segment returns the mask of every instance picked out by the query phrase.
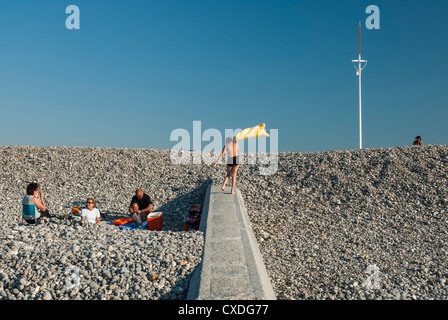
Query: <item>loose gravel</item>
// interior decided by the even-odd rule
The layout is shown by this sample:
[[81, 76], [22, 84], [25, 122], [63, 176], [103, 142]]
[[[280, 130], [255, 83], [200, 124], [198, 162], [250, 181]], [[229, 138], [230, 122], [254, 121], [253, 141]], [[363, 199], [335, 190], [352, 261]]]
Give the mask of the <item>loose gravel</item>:
[[[209, 183], [222, 183], [226, 165], [213, 168], [204, 164], [179, 165], [171, 163], [169, 150], [125, 149], [75, 147], [10, 147], [0, 147], [0, 192], [2, 196], [0, 212], [0, 299], [185, 299], [191, 274], [201, 261], [204, 238], [202, 232], [183, 232], [183, 221], [192, 204], [202, 204]], [[447, 243], [448, 225], [448, 146], [432, 146], [296, 153], [278, 153], [278, 170], [274, 175], [260, 176], [261, 163], [240, 165], [237, 186], [241, 192], [269, 275], [278, 299], [448, 299]], [[125, 216], [131, 198], [137, 188], [141, 188], [153, 199], [155, 211], [163, 211], [164, 226], [162, 231], [134, 230], [119, 230], [107, 227], [106, 222]], [[35, 226], [27, 226], [21, 222], [21, 202], [27, 184], [34, 181], [40, 183], [48, 209], [54, 216]], [[101, 212], [108, 215], [101, 226], [81, 224], [75, 219], [60, 219], [61, 215], [70, 213], [72, 206], [82, 203], [91, 195], [98, 199]]]

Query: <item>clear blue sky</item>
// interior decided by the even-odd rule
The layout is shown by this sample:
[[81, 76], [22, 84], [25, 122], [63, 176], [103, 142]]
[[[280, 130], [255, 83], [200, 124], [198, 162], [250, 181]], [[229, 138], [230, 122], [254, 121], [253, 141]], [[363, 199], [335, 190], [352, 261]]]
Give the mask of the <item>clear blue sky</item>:
[[[363, 75], [363, 147], [370, 148], [410, 145], [416, 135], [421, 135], [425, 144], [448, 144], [448, 58], [448, 2], [439, 0], [418, 1], [384, 0], [355, 1], [267, 0], [134, 0], [130, 1], [100, 0], [19, 0], [2, 2], [0, 6], [0, 145], [67, 146], [85, 146], [170, 149], [177, 143], [169, 140], [173, 129], [183, 128], [192, 132], [193, 120], [202, 120], [202, 130], [213, 128], [222, 130], [248, 127], [265, 122], [268, 130], [279, 129], [279, 151], [297, 152], [358, 149], [358, 80], [351, 62], [358, 55], [358, 22], [362, 21], [362, 37], [363, 57], [369, 61]], [[67, 30], [65, 8], [72, 4], [79, 6], [81, 30]], [[365, 25], [367, 5], [377, 5], [380, 10], [380, 30], [368, 30]]]

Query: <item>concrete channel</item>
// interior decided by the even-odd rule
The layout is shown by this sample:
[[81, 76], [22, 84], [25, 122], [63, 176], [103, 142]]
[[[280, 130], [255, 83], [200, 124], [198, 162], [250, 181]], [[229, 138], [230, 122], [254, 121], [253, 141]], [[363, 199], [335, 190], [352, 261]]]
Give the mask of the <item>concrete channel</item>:
[[277, 300], [273, 289], [254, 235], [240, 191], [235, 188], [235, 194], [231, 196], [229, 187], [223, 192], [219, 186], [210, 184], [206, 192], [199, 230], [204, 232], [205, 240], [202, 261], [194, 272], [190, 281], [187, 300]]

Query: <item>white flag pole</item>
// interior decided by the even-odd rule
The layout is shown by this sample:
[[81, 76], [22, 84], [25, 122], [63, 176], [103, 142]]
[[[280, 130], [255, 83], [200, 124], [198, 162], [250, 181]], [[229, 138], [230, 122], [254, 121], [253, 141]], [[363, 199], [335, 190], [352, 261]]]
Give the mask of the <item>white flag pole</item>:
[[[362, 149], [363, 148], [362, 143], [362, 85], [361, 87], [362, 70], [366, 67], [367, 63], [367, 60], [362, 60], [361, 55], [361, 23], [359, 23], [359, 55], [358, 60], [351, 60], [354, 65], [357, 71], [357, 75], [359, 78], [359, 141], [360, 149]], [[359, 63], [356, 67], [355, 63]]]

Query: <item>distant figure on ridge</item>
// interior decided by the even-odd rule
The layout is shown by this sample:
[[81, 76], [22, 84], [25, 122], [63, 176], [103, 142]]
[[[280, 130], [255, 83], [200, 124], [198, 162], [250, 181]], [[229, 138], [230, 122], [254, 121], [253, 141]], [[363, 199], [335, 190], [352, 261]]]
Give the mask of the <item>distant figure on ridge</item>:
[[232, 177], [232, 181], [231, 194], [235, 193], [234, 191], [236, 183], [236, 177], [240, 162], [238, 153], [240, 151], [238, 143], [233, 141], [232, 137], [227, 137], [225, 146], [224, 146], [221, 154], [216, 161], [211, 167], [216, 167], [216, 165], [225, 154], [227, 150], [227, 173], [224, 180], [221, 190], [224, 191], [227, 183], [230, 177]]
[[153, 208], [151, 198], [140, 189], [138, 189], [132, 199], [129, 207], [129, 211], [133, 219], [140, 224], [146, 220], [148, 215], [152, 212]]
[[413, 144], [413, 146], [423, 146], [423, 143], [420, 136], [417, 136], [414, 141]]

